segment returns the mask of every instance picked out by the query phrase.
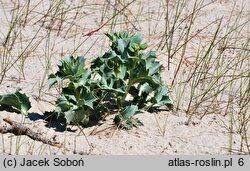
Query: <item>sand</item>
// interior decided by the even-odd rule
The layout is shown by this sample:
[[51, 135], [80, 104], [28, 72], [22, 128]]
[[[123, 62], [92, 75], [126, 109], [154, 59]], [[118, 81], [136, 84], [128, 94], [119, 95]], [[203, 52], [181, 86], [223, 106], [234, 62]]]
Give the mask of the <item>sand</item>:
[[[233, 137], [232, 149], [235, 149], [235, 155], [241, 144], [240, 134], [236, 131], [230, 134], [229, 129], [230, 119], [228, 115], [224, 115], [215, 112], [204, 116], [196, 114], [191, 117], [185, 113], [184, 109], [177, 111], [163, 111], [156, 113], [146, 113], [136, 115], [145, 125], [128, 131], [119, 129], [114, 126], [113, 119], [115, 115], [108, 116], [97, 125], [93, 125], [85, 128], [74, 126], [68, 126], [69, 130], [65, 131], [60, 123], [44, 121], [44, 112], [53, 110], [53, 103], [58, 95], [55, 89], [49, 89], [47, 82], [47, 75], [57, 70], [56, 65], [60, 59], [66, 55], [70, 54], [75, 50], [74, 55], [85, 54], [88, 63], [97, 55], [102, 53], [108, 50], [108, 43], [103, 34], [108, 31], [110, 25], [105, 26], [98, 32], [88, 38], [84, 44], [77, 49], [76, 48], [83, 40], [83, 34], [100, 26], [100, 21], [102, 5], [99, 1], [91, 1], [87, 0], [84, 7], [80, 9], [76, 24], [72, 26], [70, 22], [74, 16], [75, 10], [70, 11], [65, 17], [68, 22], [65, 22], [63, 30], [57, 35], [59, 22], [55, 21], [53, 26], [48, 29], [51, 24], [49, 18], [45, 21], [43, 26], [37, 37], [32, 43], [38, 42], [36, 49], [31, 49], [26, 53], [27, 57], [24, 64], [23, 75], [20, 69], [21, 64], [17, 63], [7, 74], [0, 86], [0, 93], [13, 92], [19, 86], [30, 98], [32, 107], [29, 111], [29, 116], [25, 118], [19, 114], [10, 111], [0, 110], [0, 127], [6, 123], [1, 119], [8, 117], [18, 122], [24, 121], [25, 125], [40, 133], [44, 136], [60, 142], [64, 145], [60, 148], [54, 147], [34, 140], [24, 135], [19, 136], [9, 133], [0, 135], [0, 154], [15, 154], [24, 155], [28, 154], [37, 155], [46, 154], [50, 155], [73, 154], [108, 155], [112, 154], [117, 155], [170, 155], [175, 154], [179, 155], [190, 154], [196, 155], [207, 154], [229, 154], [230, 138], [231, 134]], [[148, 6], [145, 6], [134, 22], [135, 26], [128, 24], [121, 24], [115, 27], [116, 32], [122, 30], [126, 27], [131, 30], [135, 29], [143, 34], [151, 49], [156, 49], [164, 32], [164, 16], [165, 8], [161, 1], [149, 1]], [[192, 28], [191, 36], [208, 24], [223, 17], [228, 18], [233, 7], [234, 0], [222, 0], [212, 1], [205, 1], [210, 4], [205, 6], [199, 13]], [[29, 42], [43, 22], [43, 15], [38, 13], [39, 11], [43, 13], [48, 6], [45, 1], [34, 8], [28, 19], [29, 23], [22, 30], [22, 34], [24, 39], [23, 48]], [[216, 25], [212, 25], [209, 29], [206, 29], [191, 41], [187, 48], [186, 58], [186, 62], [182, 71], [184, 73], [189, 71], [193, 64], [192, 58], [198, 46], [202, 46], [200, 38], [205, 46], [216, 29]], [[166, 84], [169, 85], [174, 76], [173, 70], [177, 66], [179, 53], [178, 52], [172, 61], [170, 70], [167, 70], [167, 60], [163, 50], [158, 51], [160, 63], [165, 67], [162, 77]], [[4, 10], [0, 10], [0, 18], [3, 24], [0, 31], [4, 35], [8, 29], [8, 24], [3, 11]], [[135, 14], [144, 1], [136, 1], [131, 6], [129, 14]], [[184, 13], [188, 14], [192, 9], [194, 0], [190, 0], [185, 4]], [[7, 17], [9, 18], [10, 11], [12, 4], [6, 2], [6, 6]], [[245, 10], [243, 12], [247, 17], [250, 1], [246, 1]], [[240, 11], [242, 5], [238, 1], [235, 12]], [[45, 62], [50, 62], [51, 66], [46, 73]], [[13, 60], [21, 45], [15, 47], [17, 52], [9, 55], [14, 55]], [[172, 89], [172, 98], [176, 97], [176, 90]], [[111, 13], [105, 15], [104, 21], [111, 16]], [[37, 2], [33, 0], [31, 6], [35, 6]], [[78, 1], [71, 4], [71, 6], [77, 5]], [[51, 31], [50, 37], [45, 36]], [[169, 5], [175, 7], [172, 1]], [[249, 34], [249, 29], [244, 32]], [[121, 22], [126, 19], [120, 18]], [[131, 21], [134, 18], [130, 16]], [[4, 36], [1, 36], [1, 42]], [[46, 41], [51, 38], [50, 42]], [[92, 48], [93, 41], [95, 44]]]

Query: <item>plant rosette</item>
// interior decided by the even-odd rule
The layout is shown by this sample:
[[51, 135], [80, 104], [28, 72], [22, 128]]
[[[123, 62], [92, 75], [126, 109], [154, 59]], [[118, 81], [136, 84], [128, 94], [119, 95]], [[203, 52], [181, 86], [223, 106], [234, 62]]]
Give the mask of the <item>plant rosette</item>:
[[[56, 102], [56, 112], [60, 117], [62, 114], [68, 123], [79, 123], [88, 124], [90, 118], [93, 115], [114, 111], [119, 113], [114, 119], [115, 124], [126, 129], [130, 129], [134, 126], [138, 126], [143, 125], [138, 119], [134, 119], [133, 116], [146, 110], [154, 106], [166, 106], [169, 110], [173, 110], [173, 105], [169, 96], [169, 92], [167, 86], [163, 84], [161, 77], [161, 72], [162, 66], [156, 59], [156, 55], [155, 51], [144, 52], [147, 47], [147, 43], [142, 43], [142, 35], [124, 32], [122, 33], [106, 34], [111, 42], [111, 50], [93, 60], [90, 68], [85, 67], [85, 60], [83, 56], [79, 56], [75, 58], [73, 56], [69, 56], [62, 60], [58, 66], [59, 69], [56, 73], [49, 76], [49, 82], [50, 86], [65, 80], [68, 80], [68, 85], [62, 88], [61, 95]], [[98, 79], [95, 79], [96, 74]]]

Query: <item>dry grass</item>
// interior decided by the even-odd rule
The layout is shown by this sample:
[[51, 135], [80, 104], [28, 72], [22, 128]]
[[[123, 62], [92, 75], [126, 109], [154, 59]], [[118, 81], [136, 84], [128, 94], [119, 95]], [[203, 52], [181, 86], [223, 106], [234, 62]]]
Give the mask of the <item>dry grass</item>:
[[[16, 86], [21, 85], [27, 80], [32, 80], [28, 83], [33, 85], [32, 92], [27, 92], [39, 100], [45, 99], [48, 97], [54, 99], [56, 95], [49, 92], [46, 80], [48, 75], [53, 69], [58, 60], [68, 54], [83, 54], [89, 59], [102, 52], [107, 46], [107, 42], [102, 33], [109, 31], [121, 31], [142, 32], [149, 42], [151, 48], [156, 49], [165, 68], [163, 76], [170, 89], [176, 108], [177, 113], [186, 113], [189, 122], [194, 117], [203, 117], [210, 114], [217, 114], [224, 117], [230, 117], [229, 122], [224, 124], [228, 131], [228, 150], [229, 154], [236, 152], [250, 154], [249, 140], [250, 124], [250, 62], [249, 12], [247, 8], [248, 1], [238, 1], [233, 4], [221, 1], [194, 0], [192, 4], [185, 0], [173, 1], [169, 0], [157, 2], [153, 1], [115, 0], [102, 2], [98, 1], [69, 1], [65, 0], [55, 1], [26, 1], [18, 0], [8, 1], [0, 0], [1, 21], [2, 25], [0, 29], [0, 84], [3, 93], [5, 82], [11, 79], [16, 81]], [[218, 13], [216, 18], [207, 19], [204, 10], [214, 3], [230, 6], [230, 11]], [[241, 134], [241, 145], [236, 149], [232, 149], [234, 133]], [[159, 124], [161, 134], [165, 134], [165, 126]], [[37, 61], [31, 67], [27, 68], [29, 62], [33, 62]], [[3, 150], [7, 145], [2, 137]], [[36, 77], [31, 77], [30, 72], [36, 72]], [[86, 34], [97, 29], [93, 35]], [[67, 141], [67, 133], [65, 133], [65, 141]], [[17, 141], [17, 146], [22, 145]], [[30, 150], [32, 154], [32, 144]]]

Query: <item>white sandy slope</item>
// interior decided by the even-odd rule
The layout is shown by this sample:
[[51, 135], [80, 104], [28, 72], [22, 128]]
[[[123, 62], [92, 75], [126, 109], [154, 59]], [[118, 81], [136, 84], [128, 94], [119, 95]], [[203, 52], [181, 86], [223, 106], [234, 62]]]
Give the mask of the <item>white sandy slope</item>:
[[[99, 154], [103, 155], [114, 154], [153, 154], [228, 154], [230, 138], [229, 129], [229, 116], [222, 116], [215, 113], [205, 116], [201, 120], [199, 116], [193, 115], [188, 125], [189, 118], [184, 112], [170, 112], [164, 111], [156, 113], [145, 113], [136, 115], [145, 125], [128, 131], [124, 130], [118, 130], [114, 127], [113, 122], [114, 115], [109, 116], [98, 125], [80, 129], [75, 126], [69, 128], [76, 132], [58, 130], [54, 127], [50, 126], [48, 122], [44, 120], [43, 112], [54, 109], [52, 103], [55, 99], [55, 91], [47, 88], [46, 81], [42, 93], [41, 101], [37, 100], [39, 89], [39, 85], [44, 74], [43, 59], [45, 43], [43, 40], [37, 50], [26, 61], [24, 71], [26, 77], [19, 80], [18, 69], [13, 69], [8, 73], [7, 77], [0, 86], [0, 93], [13, 92], [17, 87], [21, 87], [23, 91], [29, 95], [32, 105], [29, 117], [25, 119], [25, 125], [30, 127], [48, 138], [53, 138], [65, 145], [59, 149], [33, 140], [26, 136], [16, 136], [10, 133], [0, 135], [0, 154]], [[147, 9], [144, 15], [141, 15], [142, 22], [136, 23], [139, 29], [144, 35], [149, 42], [150, 47], [154, 48], [154, 44], [158, 42], [164, 31], [164, 15], [157, 14], [158, 11], [164, 13], [164, 7], [160, 2], [150, 1], [150, 9], [152, 17], [150, 21], [145, 20]], [[200, 14], [193, 27], [193, 33], [202, 28], [207, 24], [223, 16], [228, 17], [234, 3], [234, 0], [222, 1], [217, 0], [201, 10]], [[57, 46], [53, 49], [52, 70], [56, 71], [56, 65], [63, 49], [63, 55], [70, 53], [75, 45], [74, 40], [79, 42], [82, 38], [81, 35], [74, 39], [58, 37], [54, 38]], [[82, 23], [82, 31], [83, 33], [97, 27], [96, 22], [100, 16], [100, 7], [97, 5], [92, 8], [84, 8], [83, 11], [87, 17], [78, 21]], [[186, 54], [190, 56], [194, 54], [193, 49], [198, 46], [200, 42], [201, 37], [206, 45], [206, 38], [211, 37], [215, 27], [214, 28], [206, 30], [196, 39], [192, 40]], [[98, 37], [103, 37], [102, 33], [107, 31], [109, 27], [104, 27], [101, 31], [88, 39], [86, 44], [77, 51], [77, 54], [84, 53]], [[4, 125], [3, 118], [8, 117], [21, 123], [22, 115], [11, 112], [5, 111], [0, 111], [0, 125]], [[105, 51], [104, 41], [98, 41], [86, 56], [90, 58]], [[233, 140], [232, 148], [237, 150], [240, 146], [240, 138], [238, 132], [232, 132]], [[173, 78], [173, 70], [168, 71], [164, 70], [163, 80], [167, 83]], [[164, 67], [167, 65], [166, 56], [159, 53], [160, 60]], [[185, 10], [189, 13], [192, 8], [193, 0], [186, 4]], [[137, 7], [144, 2], [139, 1], [134, 4], [132, 9], [136, 11]], [[32, 32], [30, 29], [25, 28], [24, 34]], [[152, 27], [150, 33], [148, 33], [148, 26]], [[94, 1], [88, 1], [88, 3], [93, 5]], [[172, 65], [178, 63], [174, 59]], [[240, 1], [236, 8], [240, 8]], [[2, 12], [0, 12], [2, 19], [4, 18]], [[4, 28], [0, 32], [4, 32]], [[34, 29], [37, 28], [35, 24]]]
[[[14, 135], [9, 133], [1, 136], [0, 146], [1, 153], [20, 154], [100, 154], [104, 155], [111, 154], [115, 154], [119, 155], [126, 154], [130, 155], [141, 154], [151, 154], [149, 155], [161, 154], [228, 154], [229, 140], [229, 134], [227, 128], [227, 118], [216, 115], [208, 115], [200, 119], [194, 117], [188, 125], [188, 118], [182, 114], [178, 116], [170, 112], [161, 112], [153, 114], [149, 113], [139, 114], [138, 117], [145, 125], [131, 130], [117, 130], [113, 123], [112, 119], [114, 116], [107, 117], [107, 121], [103, 121], [100, 125], [86, 128], [79, 130], [79, 128], [75, 126], [69, 126], [70, 130], [68, 131], [61, 132], [61, 127], [57, 125], [57, 128], [46, 126], [49, 123], [38, 117], [44, 118], [36, 113], [30, 114], [30, 118], [25, 118], [25, 125], [40, 133], [47, 138], [54, 138], [65, 145], [61, 149], [32, 140], [26, 136], [12, 136]], [[9, 117], [13, 120], [21, 122], [22, 118], [21, 115], [14, 113], [1, 112], [0, 120], [1, 120], [0, 124], [4, 124], [2, 120], [3, 117]], [[235, 148], [239, 146], [239, 135], [233, 134]]]

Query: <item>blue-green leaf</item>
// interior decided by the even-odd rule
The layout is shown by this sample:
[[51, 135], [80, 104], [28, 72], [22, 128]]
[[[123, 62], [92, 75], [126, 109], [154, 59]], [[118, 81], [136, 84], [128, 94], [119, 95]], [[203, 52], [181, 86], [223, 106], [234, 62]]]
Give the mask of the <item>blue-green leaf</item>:
[[137, 33], [139, 34], [134, 35], [132, 38], [131, 42], [138, 44], [141, 44], [142, 40], [143, 37], [141, 33]]
[[132, 106], [128, 106], [124, 111], [121, 112], [123, 113], [121, 113], [124, 119], [129, 119], [136, 114], [140, 113], [139, 108], [138, 110], [138, 106], [134, 105], [130, 105]]
[[140, 126], [144, 125], [139, 121], [141, 120], [135, 119], [134, 120], [133, 116], [139, 113], [144, 112], [142, 110], [138, 109], [139, 108], [135, 105], [130, 105], [132, 106], [128, 106], [125, 110], [122, 111], [120, 115], [116, 115], [114, 119], [115, 124], [120, 127], [126, 129], [130, 129], [134, 126]]
[[28, 111], [31, 107], [31, 105], [29, 99], [25, 94], [21, 93], [20, 92], [21, 89], [18, 88], [15, 93], [10, 93], [3, 95], [0, 96], [0, 105], [6, 105], [12, 107], [13, 107], [21, 112], [22, 114], [27, 115], [28, 115]]

